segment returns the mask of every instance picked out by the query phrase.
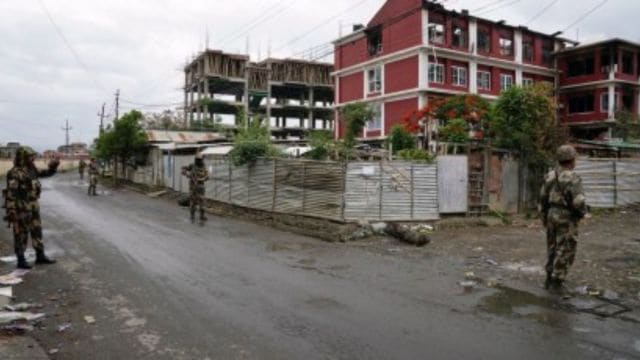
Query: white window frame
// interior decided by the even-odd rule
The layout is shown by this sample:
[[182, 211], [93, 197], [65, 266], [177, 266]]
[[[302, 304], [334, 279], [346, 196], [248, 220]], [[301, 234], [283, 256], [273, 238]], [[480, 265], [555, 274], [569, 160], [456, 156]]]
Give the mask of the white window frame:
[[[609, 97], [609, 92], [605, 92], [601, 94], [600, 104], [602, 113], [608, 113], [609, 111], [609, 103], [608, 105]], [[614, 94], [614, 109], [612, 110], [616, 111], [619, 98], [618, 99], [618, 94], [616, 91]], [[605, 99], [607, 103], [605, 105]]]
[[[468, 83], [468, 72], [466, 67], [458, 66], [452, 66], [452, 85], [455, 86], [462, 87], [466, 87]], [[465, 76], [460, 76], [463, 74]]]
[[[501, 56], [513, 56], [515, 51], [515, 46], [513, 38], [500, 37], [499, 40], [499, 52]], [[507, 53], [506, 49], [509, 49], [509, 53]], [[509, 46], [506, 46], [508, 42]]]
[[382, 103], [372, 103], [369, 105], [374, 114], [374, 118], [367, 122], [366, 130], [369, 131], [373, 131], [382, 130]]
[[367, 94], [380, 93], [382, 90], [382, 68], [381, 64], [376, 66], [372, 67], [367, 70]]
[[534, 80], [533, 78], [525, 77], [522, 80], [522, 86], [525, 87], [534, 85]]
[[443, 84], [444, 82], [444, 73], [445, 73], [443, 64], [435, 63], [429, 63], [428, 66], [428, 82], [431, 83]]
[[[509, 74], [500, 74], [500, 90], [503, 91], [507, 90], [513, 86], [513, 75]], [[506, 79], [509, 79], [508, 86], [506, 81]]]
[[[446, 28], [444, 24], [436, 23], [430, 23], [428, 26], [428, 33], [429, 43], [434, 44], [441, 45], [445, 43], [446, 33]], [[437, 29], [442, 29], [438, 33]]]
[[[478, 71], [477, 74], [477, 88], [480, 90], [490, 91], [491, 90], [492, 76], [491, 72], [485, 71]], [[484, 85], [484, 81], [483, 76], [486, 75], [486, 80], [487, 87], [481, 86]]]

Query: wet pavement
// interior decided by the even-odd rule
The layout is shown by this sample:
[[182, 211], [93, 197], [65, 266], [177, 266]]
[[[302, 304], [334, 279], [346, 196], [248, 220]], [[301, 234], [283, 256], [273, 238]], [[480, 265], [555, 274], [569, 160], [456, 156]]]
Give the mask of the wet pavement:
[[[113, 358], [132, 359], [465, 359], [640, 359], [640, 324], [628, 319], [610, 318], [580, 310], [603, 305], [599, 303], [589, 307], [578, 300], [564, 301], [530, 285], [512, 283], [489, 288], [481, 282], [467, 293], [457, 283], [464, 278], [464, 259], [454, 255], [411, 258], [371, 251], [361, 244], [331, 244], [237, 220], [210, 216], [206, 223], [190, 223], [187, 211], [170, 202], [121, 189], [88, 198], [85, 186], [68, 174], [46, 181], [42, 203], [46, 242], [61, 262], [53, 267], [36, 269], [25, 281], [32, 284], [16, 290], [20, 299], [36, 301], [46, 296], [50, 316], [34, 337], [46, 348], [60, 348], [57, 359]], [[59, 323], [72, 324], [64, 333], [55, 331]], [[94, 316], [95, 325], [84, 322], [84, 316]], [[8, 238], [7, 230], [1, 230], [0, 238]]]

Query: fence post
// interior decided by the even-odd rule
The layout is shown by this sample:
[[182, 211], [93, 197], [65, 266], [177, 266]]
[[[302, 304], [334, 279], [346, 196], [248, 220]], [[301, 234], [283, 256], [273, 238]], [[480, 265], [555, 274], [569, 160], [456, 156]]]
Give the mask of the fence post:
[[251, 178], [251, 174], [252, 164], [247, 164], [247, 177], [246, 181], [247, 191], [247, 200], [245, 205], [247, 206], [251, 203], [250, 198], [251, 190], [250, 192]]
[[411, 180], [410, 188], [411, 192], [410, 194], [411, 198], [410, 205], [410, 217], [413, 221], [415, 217], [414, 213], [416, 212], [414, 211], [415, 205], [415, 192], [414, 185], [415, 187], [414, 172], [414, 163], [411, 163], [410, 174], [410, 182]]
[[302, 213], [306, 215], [306, 191], [305, 187], [306, 171], [306, 164], [304, 161], [302, 164]]
[[618, 186], [617, 165], [617, 160], [613, 160], [612, 162], [613, 170], [613, 204], [615, 209], [618, 205], [618, 190], [617, 192]]
[[383, 167], [382, 162], [379, 162], [379, 220], [382, 220], [383, 206]]
[[232, 166], [231, 162], [228, 162], [229, 167], [228, 174], [229, 192], [229, 204], [233, 203], [232, 202], [232, 190], [233, 186], [232, 177]]
[[276, 207], [277, 189], [277, 180], [276, 176], [277, 172], [277, 158], [274, 158], [273, 163], [273, 171], [272, 192], [272, 212], [275, 212]]
[[341, 198], [341, 221], [345, 221], [346, 198], [346, 196], [347, 176], [348, 168], [348, 164], [349, 163], [345, 162], [342, 165], [342, 175]]

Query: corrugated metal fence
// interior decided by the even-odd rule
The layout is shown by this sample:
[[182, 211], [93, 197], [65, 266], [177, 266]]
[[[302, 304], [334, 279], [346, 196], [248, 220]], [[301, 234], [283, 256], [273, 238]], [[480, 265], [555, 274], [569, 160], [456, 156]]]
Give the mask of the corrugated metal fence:
[[[438, 218], [437, 165], [417, 164], [402, 162], [370, 162], [342, 164], [291, 159], [263, 159], [250, 166], [237, 167], [225, 161], [209, 162], [210, 179], [206, 184], [206, 197], [217, 201], [255, 209], [283, 213], [304, 215], [339, 220], [425, 220]], [[181, 192], [188, 192], [188, 180], [180, 174], [181, 168], [194, 161], [188, 156], [175, 156], [171, 160], [165, 159], [165, 181], [169, 187]]]
[[582, 178], [583, 184], [588, 205], [597, 208], [611, 208], [636, 204], [640, 204], [640, 161], [635, 160], [579, 160], [577, 164], [576, 171]]

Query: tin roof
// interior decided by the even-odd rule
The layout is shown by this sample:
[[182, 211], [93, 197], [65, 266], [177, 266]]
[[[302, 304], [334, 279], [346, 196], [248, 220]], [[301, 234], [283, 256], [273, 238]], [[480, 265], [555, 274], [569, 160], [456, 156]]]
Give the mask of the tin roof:
[[212, 142], [226, 140], [225, 136], [219, 133], [211, 132], [176, 131], [158, 130], [146, 130], [149, 143], [165, 143], [188, 144], [193, 144], [207, 142]]

